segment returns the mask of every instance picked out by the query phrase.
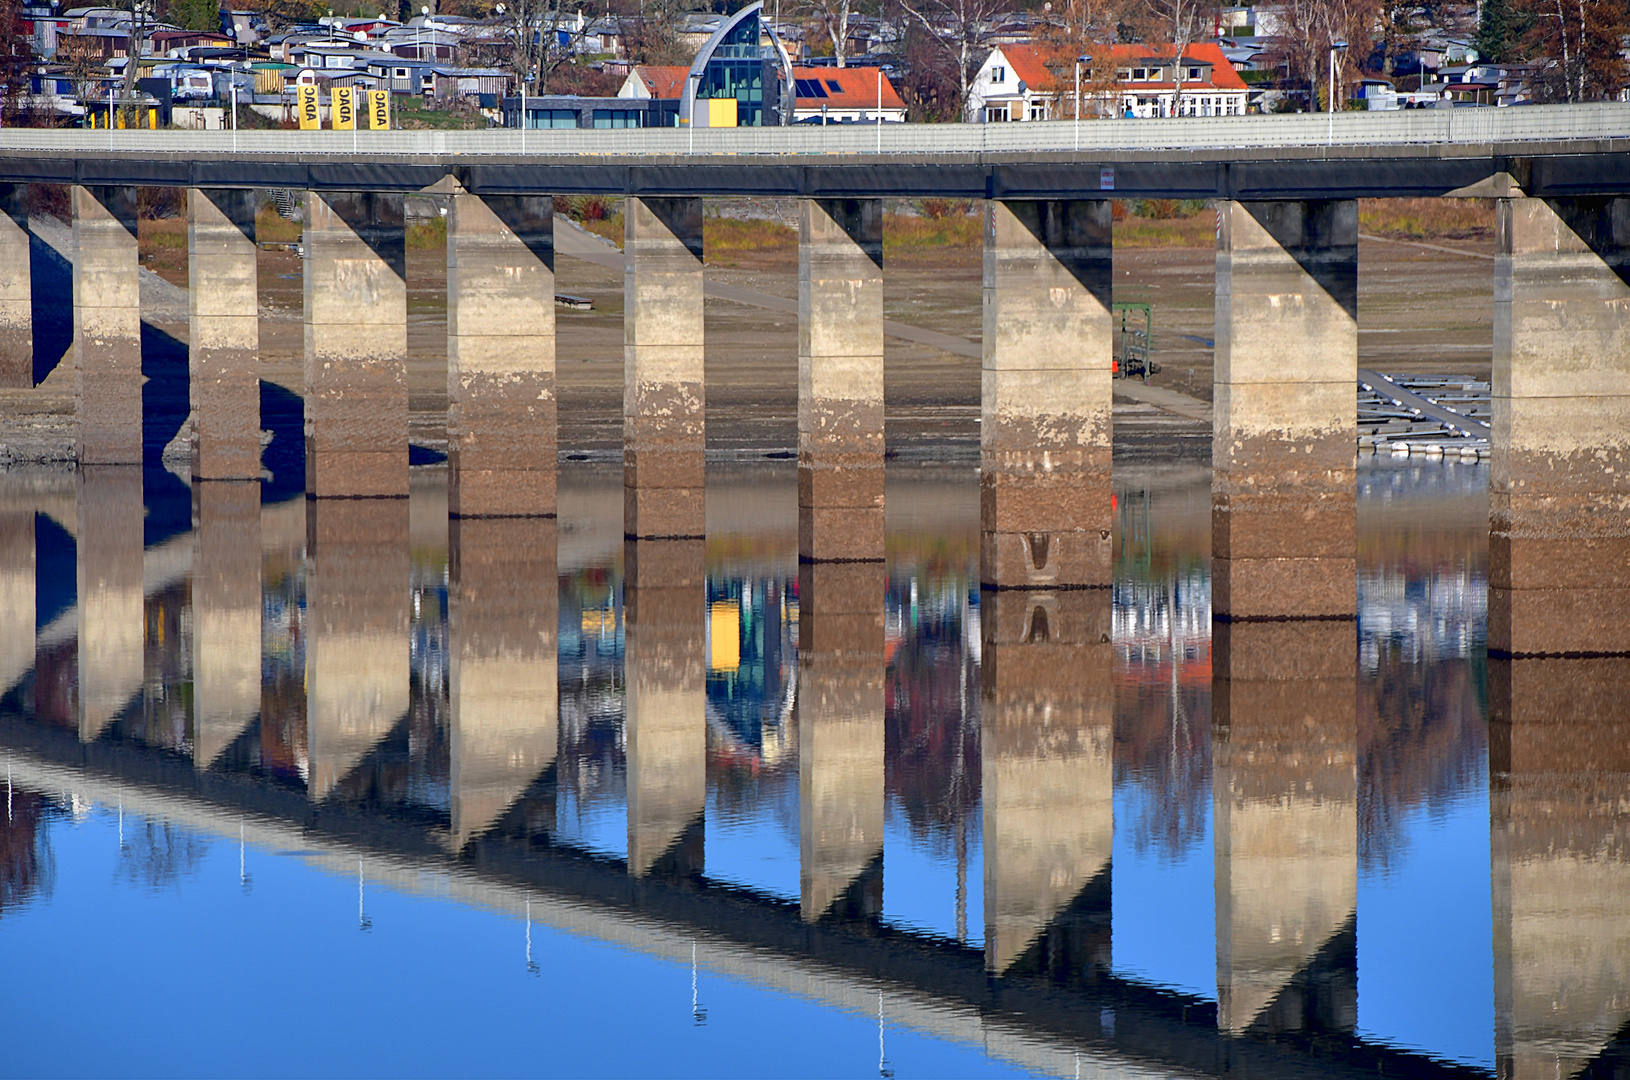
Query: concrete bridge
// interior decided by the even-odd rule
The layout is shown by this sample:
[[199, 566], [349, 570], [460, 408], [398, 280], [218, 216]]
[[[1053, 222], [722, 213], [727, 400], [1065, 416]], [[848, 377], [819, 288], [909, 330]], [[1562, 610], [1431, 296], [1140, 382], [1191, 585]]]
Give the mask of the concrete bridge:
[[[190, 355], [195, 478], [250, 481], [260, 475], [254, 188], [304, 189], [306, 495], [312, 499], [403, 497], [408, 487], [403, 193], [431, 189], [448, 195], [449, 513], [461, 519], [555, 514], [554, 193], [596, 191], [625, 195], [625, 534], [636, 539], [700, 538], [707, 395], [704, 378], [702, 197], [771, 194], [800, 199], [799, 369], [800, 555], [809, 561], [881, 559], [883, 428], [882, 197], [963, 194], [987, 199], [982, 350], [983, 583], [995, 589], [1100, 586], [1109, 583], [1112, 198], [1136, 194], [1218, 200], [1213, 461], [1217, 613], [1232, 618], [1352, 616], [1354, 387], [1357, 371], [1357, 197], [1389, 195], [1487, 196], [1498, 200], [1492, 431], [1497, 604], [1490, 645], [1497, 652], [1630, 652], [1630, 620], [1617, 618], [1630, 585], [1616, 569], [1630, 538], [1623, 507], [1630, 442], [1630, 105], [1130, 122], [824, 131], [394, 133], [185, 133], [8, 131], [0, 135], [0, 268], [0, 383], [31, 385], [25, 184], [72, 183], [77, 453], [83, 468], [141, 460], [141, 361], [135, 190], [146, 184], [189, 188]], [[1525, 641], [1511, 628], [1548, 614], [1574, 634]]]

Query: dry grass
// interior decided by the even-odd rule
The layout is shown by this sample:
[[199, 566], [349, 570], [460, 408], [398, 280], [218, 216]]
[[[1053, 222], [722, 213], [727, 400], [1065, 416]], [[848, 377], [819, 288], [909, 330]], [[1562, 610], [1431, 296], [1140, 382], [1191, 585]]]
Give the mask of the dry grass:
[[605, 217], [582, 220], [576, 223], [587, 231], [610, 241], [618, 248], [622, 249], [624, 238], [624, 218], [622, 212], [620, 210]]
[[951, 248], [977, 248], [983, 244], [983, 215], [972, 214], [963, 216], [949, 216], [937, 218], [886, 214], [883, 225], [883, 247], [885, 258], [906, 256]]
[[753, 262], [761, 259], [781, 261], [790, 253], [795, 257], [798, 241], [798, 231], [774, 220], [709, 217], [704, 220], [704, 249], [707, 261], [711, 264], [735, 266], [744, 261]]
[[268, 205], [261, 208], [256, 217], [256, 238], [258, 242], [291, 243], [300, 241], [302, 230], [300, 224], [286, 220], [279, 215], [274, 208]]
[[1494, 230], [1494, 211], [1491, 199], [1396, 198], [1359, 201], [1359, 226], [1361, 232], [1399, 239], [1442, 240], [1484, 240], [1492, 237]]
[[436, 216], [409, 226], [405, 231], [405, 244], [408, 249], [425, 250], [446, 247], [447, 227], [445, 217]]
[[1118, 246], [1137, 248], [1212, 248], [1216, 241], [1216, 216], [1214, 211], [1205, 210], [1186, 217], [1179, 217], [1155, 219], [1129, 215], [1114, 222], [1114, 243]]

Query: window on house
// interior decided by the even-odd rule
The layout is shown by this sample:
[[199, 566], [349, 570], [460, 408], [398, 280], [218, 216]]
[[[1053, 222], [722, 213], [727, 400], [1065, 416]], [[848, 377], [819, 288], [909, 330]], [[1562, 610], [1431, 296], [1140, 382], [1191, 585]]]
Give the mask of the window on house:
[[837, 81], [828, 79], [826, 83], [827, 88], [832, 92], [837, 94], [841, 94], [842, 90], [841, 86]]
[[405, 68], [396, 68], [394, 71], [394, 77], [399, 78], [407, 78], [409, 75], [409, 69]]
[[1130, 68], [1125, 68], [1117, 70], [1117, 79], [1124, 81], [1131, 81], [1132, 72]]
[[1009, 117], [1008, 109], [1004, 106], [990, 107], [985, 110], [985, 120], [987, 123], [1008, 121]]
[[1187, 69], [1186, 78], [1193, 81], [1200, 81], [1202, 78], [1202, 68], [1192, 66]]
[[994, 83], [1005, 83], [1005, 68], [1001, 66], [996, 66], [991, 69], [991, 81]]
[[1139, 82], [1148, 81], [1148, 69], [1140, 67], [1131, 69], [1130, 80]]
[[825, 99], [829, 96], [819, 79], [796, 79], [795, 84], [796, 97]]
[[1046, 103], [1032, 103], [1029, 110], [1029, 119], [1034, 121], [1037, 120], [1046, 120], [1048, 111]]

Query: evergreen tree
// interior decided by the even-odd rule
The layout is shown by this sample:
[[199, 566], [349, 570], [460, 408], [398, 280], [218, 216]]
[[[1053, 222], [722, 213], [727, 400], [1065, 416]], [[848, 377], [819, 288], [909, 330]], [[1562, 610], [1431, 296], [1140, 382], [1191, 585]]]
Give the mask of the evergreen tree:
[[1526, 20], [1512, 0], [1482, 0], [1474, 44], [1480, 59], [1496, 62], [1509, 62], [1521, 59], [1521, 41], [1526, 30]]

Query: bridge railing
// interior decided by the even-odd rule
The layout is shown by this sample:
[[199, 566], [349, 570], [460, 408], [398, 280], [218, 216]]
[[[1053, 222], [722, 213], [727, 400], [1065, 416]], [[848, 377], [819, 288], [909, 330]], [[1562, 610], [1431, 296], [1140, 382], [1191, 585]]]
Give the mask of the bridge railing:
[[256, 131], [226, 132], [12, 129], [0, 130], [0, 150], [77, 153], [93, 151], [199, 154], [234, 153], [315, 155], [364, 153], [408, 156], [509, 155], [613, 155], [989, 154], [994, 155], [1081, 151], [1190, 150], [1429, 144], [1472, 145], [1630, 138], [1630, 102], [1502, 108], [1470, 108], [1229, 117], [960, 124], [841, 125], [719, 129], [566, 129], [459, 131]]

